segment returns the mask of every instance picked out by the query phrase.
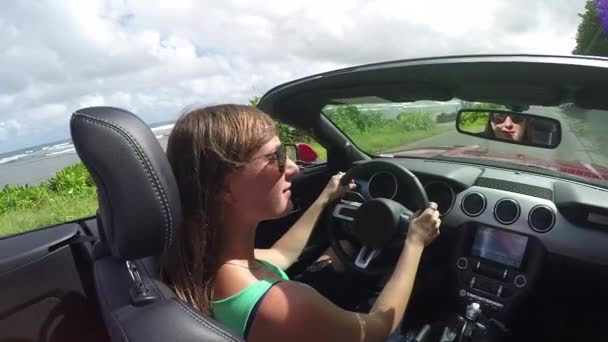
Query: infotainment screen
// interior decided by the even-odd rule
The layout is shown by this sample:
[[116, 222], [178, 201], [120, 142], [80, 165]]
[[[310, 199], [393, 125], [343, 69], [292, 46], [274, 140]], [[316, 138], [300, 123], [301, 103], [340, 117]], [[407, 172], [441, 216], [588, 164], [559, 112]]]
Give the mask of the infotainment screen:
[[520, 267], [526, 248], [528, 239], [527, 237], [506, 232], [500, 230], [482, 226], [478, 228], [474, 240], [472, 250], [473, 255], [494, 261], [503, 264], [518, 268]]

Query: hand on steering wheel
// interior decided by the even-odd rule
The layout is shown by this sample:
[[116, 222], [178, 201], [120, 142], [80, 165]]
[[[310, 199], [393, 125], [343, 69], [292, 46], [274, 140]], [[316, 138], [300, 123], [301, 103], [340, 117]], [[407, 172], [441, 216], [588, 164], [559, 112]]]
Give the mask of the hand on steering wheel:
[[334, 201], [348, 191], [353, 190], [357, 187], [353, 180], [346, 184], [342, 184], [341, 180], [345, 174], [344, 172], [340, 171], [331, 177], [326, 186], [319, 197], [324, 200], [325, 203], [329, 203]]
[[[332, 247], [335, 253], [347, 267], [367, 275], [381, 275], [386, 274], [392, 270], [392, 266], [388, 267], [371, 263], [384, 249], [398, 240], [402, 242], [411, 220], [417, 219], [412, 237], [416, 242], [428, 244], [438, 233], [438, 213], [432, 213], [430, 208], [418, 216], [414, 215], [413, 210], [422, 210], [429, 207], [428, 199], [425, 191], [417, 177], [404, 167], [396, 162], [388, 160], [377, 159], [356, 165], [343, 176], [339, 174], [335, 176], [345, 186], [351, 184], [353, 179], [363, 178], [378, 172], [385, 171], [394, 175], [397, 180], [410, 193], [413, 208], [405, 208], [406, 204], [386, 198], [375, 198], [368, 200], [361, 204], [348, 201], [341, 201], [327, 211], [332, 214], [331, 220], [340, 220], [350, 226], [349, 233], [362, 247], [354, 259], [344, 251], [339, 244], [337, 234], [334, 230], [342, 225], [330, 224], [327, 230]], [[432, 208], [437, 208], [435, 203]]]
[[414, 219], [410, 222], [407, 235], [407, 239], [415, 243], [419, 243], [423, 246], [428, 246], [435, 238], [439, 236], [440, 232], [439, 228], [442, 220], [439, 217], [438, 205], [433, 202], [429, 202], [429, 207], [423, 211], [417, 211]]

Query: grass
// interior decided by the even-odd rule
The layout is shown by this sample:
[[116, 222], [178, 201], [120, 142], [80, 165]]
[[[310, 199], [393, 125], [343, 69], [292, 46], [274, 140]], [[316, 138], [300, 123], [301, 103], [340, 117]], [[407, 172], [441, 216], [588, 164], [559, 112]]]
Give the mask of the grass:
[[54, 177], [36, 186], [25, 185], [15, 186], [7, 185], [0, 192], [0, 237], [11, 235], [38, 228], [74, 220], [80, 218], [94, 215], [97, 208], [97, 197], [95, 185], [82, 162], [60, 170]]
[[313, 141], [310, 145], [317, 153], [318, 157], [317, 160], [322, 161], [326, 161], [327, 159], [327, 152], [325, 148], [320, 144], [315, 141]]
[[[52, 178], [36, 186], [7, 186], [0, 190], [0, 238], [94, 215], [98, 207], [96, 190], [93, 182], [82, 162], [61, 170]], [[408, 144], [453, 129], [453, 123], [437, 125], [429, 129], [423, 130], [404, 131], [402, 126], [393, 126], [371, 127], [364, 133], [350, 135], [354, 142], [367, 153], [376, 153]], [[315, 141], [310, 144], [318, 154], [318, 160], [327, 160], [327, 150]]]
[[80, 218], [94, 215], [98, 206], [96, 195], [93, 194], [89, 196], [81, 196], [77, 198], [71, 197], [58, 197], [47, 204], [42, 204], [32, 208], [16, 209], [8, 211], [0, 215], [0, 238], [44, 227], [74, 220]]
[[485, 131], [487, 126], [487, 120], [480, 120], [466, 124], [462, 124], [460, 127], [462, 130], [467, 132], [476, 134], [481, 133]]
[[352, 139], [362, 150], [373, 154], [399, 147], [439, 134], [450, 131], [454, 129], [453, 123], [439, 124], [433, 128], [426, 130], [420, 130], [404, 132], [402, 128], [397, 126], [388, 126], [373, 128], [362, 134], [351, 134]]

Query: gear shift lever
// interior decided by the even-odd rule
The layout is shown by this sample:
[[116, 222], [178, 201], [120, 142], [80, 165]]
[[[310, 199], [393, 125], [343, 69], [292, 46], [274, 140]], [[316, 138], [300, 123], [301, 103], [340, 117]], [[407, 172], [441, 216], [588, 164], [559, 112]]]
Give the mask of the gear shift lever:
[[473, 335], [477, 332], [483, 334], [485, 330], [485, 326], [477, 321], [480, 317], [482, 313], [481, 307], [479, 303], [473, 302], [466, 307], [465, 312], [465, 318], [466, 320], [462, 327], [458, 341], [467, 341], [473, 339]]
[[477, 320], [481, 313], [481, 307], [479, 303], [473, 302], [466, 307], [465, 312], [465, 318], [469, 321], [474, 322]]
[[451, 342], [456, 341], [460, 342], [473, 340], [473, 335], [479, 333], [483, 334], [485, 330], [485, 326], [478, 321], [482, 315], [481, 304], [473, 302], [466, 307], [464, 317], [458, 316], [453, 325], [451, 324], [446, 327], [440, 340], [442, 342]]

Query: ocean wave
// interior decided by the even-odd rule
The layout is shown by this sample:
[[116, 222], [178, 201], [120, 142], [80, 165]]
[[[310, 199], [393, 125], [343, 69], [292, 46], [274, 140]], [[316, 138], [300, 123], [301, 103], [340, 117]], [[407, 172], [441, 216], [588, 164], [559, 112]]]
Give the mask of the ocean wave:
[[52, 151], [67, 148], [72, 148], [73, 146], [74, 145], [70, 142], [63, 142], [63, 143], [47, 146], [44, 147], [40, 150], [45, 151], [50, 150]]
[[171, 124], [165, 125], [157, 127], [151, 128], [152, 131], [155, 132], [159, 131], [164, 130], [172, 129], [173, 128], [175, 124], [173, 123]]
[[68, 149], [60, 151], [53, 152], [45, 154], [45, 156], [51, 156], [64, 154], [71, 153], [75, 153], [75, 148], [68, 148]]
[[0, 164], [4, 164], [13, 162], [24, 157], [28, 156], [28, 153], [24, 154], [20, 154], [4, 158], [0, 159]]

